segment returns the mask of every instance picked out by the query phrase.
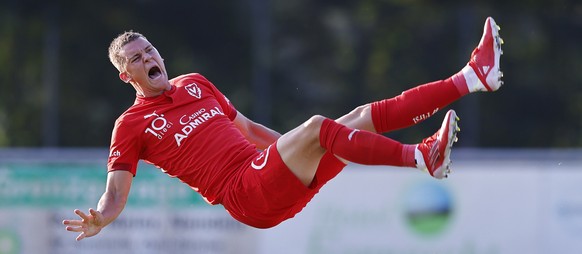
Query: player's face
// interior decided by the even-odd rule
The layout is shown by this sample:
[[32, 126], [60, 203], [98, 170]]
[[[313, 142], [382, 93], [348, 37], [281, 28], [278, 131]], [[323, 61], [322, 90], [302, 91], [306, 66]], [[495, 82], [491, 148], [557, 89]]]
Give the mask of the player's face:
[[125, 66], [125, 71], [120, 73], [120, 77], [123, 81], [131, 83], [134, 86], [138, 93], [146, 97], [158, 95], [170, 87], [167, 74], [163, 60], [155, 47], [148, 41], [144, 38], [141, 37], [125, 45], [120, 52], [120, 55], [126, 59]]

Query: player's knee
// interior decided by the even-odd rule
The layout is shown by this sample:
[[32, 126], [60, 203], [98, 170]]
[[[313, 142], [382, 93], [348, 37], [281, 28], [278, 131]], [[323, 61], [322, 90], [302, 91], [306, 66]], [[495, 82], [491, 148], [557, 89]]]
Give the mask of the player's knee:
[[303, 124], [304, 131], [302, 132], [304, 133], [308, 136], [314, 139], [318, 139], [321, 126], [323, 122], [326, 118], [320, 115], [314, 115], [308, 120]]
[[355, 119], [365, 117], [368, 115], [372, 114], [372, 107], [371, 107], [368, 105], [361, 105], [356, 108], [349, 113], [350, 119]]
[[367, 104], [368, 105], [363, 105], [359, 106], [352, 111], [351, 114], [354, 114], [355, 117], [365, 117], [369, 115], [371, 115], [371, 107]]
[[304, 123], [304, 128], [312, 130], [319, 130], [319, 129], [323, 122], [326, 118], [320, 115], [314, 115], [308, 120]]

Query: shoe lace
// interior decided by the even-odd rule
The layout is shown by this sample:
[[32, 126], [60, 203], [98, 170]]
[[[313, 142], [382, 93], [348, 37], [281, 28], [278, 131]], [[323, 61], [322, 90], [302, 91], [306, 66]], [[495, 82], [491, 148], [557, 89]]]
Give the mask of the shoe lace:
[[423, 140], [423, 145], [428, 153], [426, 157], [423, 159], [425, 159], [425, 163], [430, 172], [432, 173], [436, 167], [437, 164], [440, 157], [439, 147], [440, 141], [438, 137], [438, 132], [434, 134], [434, 135]]

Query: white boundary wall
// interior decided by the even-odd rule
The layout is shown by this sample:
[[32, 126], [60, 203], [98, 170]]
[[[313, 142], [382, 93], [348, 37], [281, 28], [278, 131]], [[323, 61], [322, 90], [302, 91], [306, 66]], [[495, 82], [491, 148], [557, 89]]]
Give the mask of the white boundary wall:
[[142, 165], [134, 182], [128, 206], [118, 220], [96, 237], [75, 243], [73, 233], [66, 232], [60, 222], [66, 218], [74, 218], [72, 209], [94, 207], [104, 188], [106, 150], [99, 149], [43, 150], [0, 150], [0, 253], [109, 253], [328, 253], [578, 253], [582, 246], [582, 150], [455, 150], [453, 154], [453, 173], [448, 180], [438, 181], [412, 169], [351, 165], [329, 183], [298, 216], [272, 229], [260, 230], [246, 227], [231, 219], [221, 206], [209, 207], [192, 191], [175, 179], [171, 179], [150, 166]]

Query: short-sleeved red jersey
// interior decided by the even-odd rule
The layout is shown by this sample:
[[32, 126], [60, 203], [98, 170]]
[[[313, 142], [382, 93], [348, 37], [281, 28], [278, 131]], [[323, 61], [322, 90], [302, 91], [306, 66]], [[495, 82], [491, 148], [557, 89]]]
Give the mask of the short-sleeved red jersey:
[[158, 167], [168, 175], [178, 178], [198, 192], [211, 204], [219, 203], [223, 188], [242, 165], [248, 164], [258, 152], [255, 146], [249, 143], [231, 121], [237, 116], [237, 111], [223, 94], [210, 82], [200, 74], [186, 74], [170, 80], [171, 89], [156, 97], [137, 97], [133, 105], [118, 118], [113, 131], [108, 162], [108, 171], [123, 170], [136, 174], [138, 161], [141, 159]]

